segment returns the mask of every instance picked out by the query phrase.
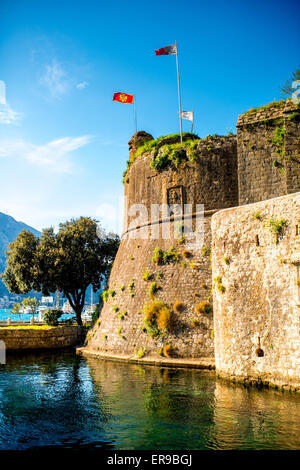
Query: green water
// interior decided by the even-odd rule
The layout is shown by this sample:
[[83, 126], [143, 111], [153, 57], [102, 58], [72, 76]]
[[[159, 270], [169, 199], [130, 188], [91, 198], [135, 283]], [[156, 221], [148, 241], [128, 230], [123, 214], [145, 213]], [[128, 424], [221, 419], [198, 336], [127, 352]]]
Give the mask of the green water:
[[248, 389], [218, 381], [212, 372], [131, 365], [88, 358], [79, 358], [69, 351], [9, 357], [6, 366], [0, 366], [0, 449], [27, 449], [35, 447], [53, 446], [66, 448], [95, 447], [114, 449], [191, 449], [300, 449], [300, 397], [292, 394], [266, 390]]

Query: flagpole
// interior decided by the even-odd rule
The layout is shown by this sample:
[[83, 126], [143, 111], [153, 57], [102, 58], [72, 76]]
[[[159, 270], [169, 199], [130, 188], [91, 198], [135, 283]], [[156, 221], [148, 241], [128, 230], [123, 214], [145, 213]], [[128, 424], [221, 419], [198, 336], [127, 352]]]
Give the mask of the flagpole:
[[134, 95], [134, 115], [135, 129], [135, 133], [137, 133], [137, 123], [136, 108], [136, 95]]
[[192, 110], [192, 119], [193, 117], [192, 122], [192, 129], [191, 133], [193, 134], [194, 126], [194, 110]]
[[179, 108], [180, 129], [180, 141], [182, 145], [182, 124], [181, 107], [181, 103], [180, 84], [179, 70], [178, 55], [177, 42], [175, 39], [176, 51], [176, 58], [177, 72], [178, 90]]

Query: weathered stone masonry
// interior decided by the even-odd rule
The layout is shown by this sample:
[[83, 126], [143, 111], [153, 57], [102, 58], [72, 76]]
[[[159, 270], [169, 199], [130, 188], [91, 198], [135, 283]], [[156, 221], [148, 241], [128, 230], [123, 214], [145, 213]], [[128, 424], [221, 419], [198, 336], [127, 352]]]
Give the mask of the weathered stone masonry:
[[40, 349], [51, 349], [73, 347], [83, 342], [86, 334], [86, 327], [70, 326], [63, 327], [53, 327], [44, 329], [18, 328], [0, 327], [0, 340], [4, 342], [7, 351], [33, 350]]
[[[300, 213], [300, 110], [290, 101], [271, 104], [248, 112], [238, 117], [237, 136], [211, 137], [197, 141], [196, 161], [186, 161], [176, 169], [172, 166], [160, 171], [152, 169], [149, 163], [154, 153], [146, 152], [135, 159], [135, 151], [145, 142], [153, 138], [145, 132], [138, 132], [129, 142], [131, 164], [125, 179], [125, 193], [126, 199], [124, 233], [109, 281], [109, 290], [113, 292], [105, 303], [98, 323], [89, 336], [86, 351], [107, 355], [133, 355], [143, 347], [147, 356], [158, 357], [163, 344], [172, 344], [176, 356], [184, 358], [212, 358], [215, 352], [217, 371], [219, 375], [243, 381], [257, 381], [300, 390], [299, 339], [300, 267], [297, 261], [299, 255]], [[194, 218], [198, 203], [205, 206], [205, 228], [204, 251], [197, 249], [187, 260], [183, 254], [185, 247], [172, 236], [170, 240], [137, 239], [138, 234], [150, 229], [151, 204], [192, 204]], [[176, 315], [176, 328], [163, 338], [152, 338], [145, 331], [143, 319], [143, 307], [150, 302], [149, 287], [154, 280], [159, 286], [154, 298], [163, 300], [171, 309], [176, 299], [184, 304], [184, 309]], [[154, 248], [167, 250], [172, 246], [178, 252], [181, 262], [158, 265], [152, 262]], [[132, 204], [144, 204], [147, 209], [136, 229], [129, 229], [135, 214], [128, 213]], [[287, 225], [275, 244], [267, 224], [272, 216], [276, 223], [283, 219]], [[213, 312], [198, 314], [194, 311], [196, 304], [203, 301], [212, 302], [211, 291], [213, 285]], [[151, 280], [143, 281], [143, 274], [146, 269], [151, 275]], [[171, 234], [176, 226], [176, 220], [171, 220]], [[161, 146], [171, 143], [168, 139], [160, 142]], [[161, 229], [161, 217], [156, 224]], [[211, 251], [212, 265], [209, 256]]]
[[[292, 388], [300, 386], [300, 270], [300, 193], [218, 212], [212, 218], [212, 259], [214, 282], [214, 325], [216, 370], [222, 376], [248, 382], [253, 380]], [[287, 225], [276, 244], [276, 234], [272, 233], [267, 225], [270, 218], [286, 221]], [[222, 293], [218, 288], [220, 281], [226, 290]]]
[[299, 164], [300, 152], [300, 109], [291, 102], [279, 102], [273, 106], [269, 106], [248, 112], [240, 116], [237, 123], [238, 176], [239, 188], [239, 205], [247, 204], [299, 191], [300, 187], [300, 168]]
[[[142, 155], [133, 162], [128, 173], [129, 182], [125, 184], [125, 194], [127, 198], [126, 219], [129, 225], [133, 218], [128, 215], [128, 208], [135, 204], [144, 204], [148, 210], [148, 214], [141, 222], [141, 228], [123, 234], [121, 244], [113, 266], [108, 289], [115, 291], [113, 297], [110, 295], [101, 312], [100, 325], [92, 331], [87, 349], [114, 354], [134, 354], [140, 347], [144, 347], [147, 354], [157, 356], [164, 344], [169, 343], [174, 349], [173, 354], [182, 357], [213, 358], [213, 311], [198, 314], [195, 310], [196, 305], [202, 302], [208, 302], [211, 306], [211, 267], [210, 254], [211, 236], [210, 223], [211, 215], [219, 208], [230, 207], [237, 204], [237, 178], [236, 139], [233, 135], [225, 137], [214, 137], [198, 142], [197, 149], [200, 155], [198, 161], [194, 163], [189, 162], [177, 170], [170, 167], [158, 173], [150, 167], [150, 155]], [[155, 225], [160, 231], [158, 239], [139, 239], [139, 233], [149, 230], [151, 204], [170, 203], [170, 197], [180, 205], [191, 204], [193, 213], [197, 209], [196, 204], [204, 204], [205, 213], [204, 222], [204, 240], [202, 249], [190, 252], [188, 258], [184, 257], [185, 244], [181, 244], [174, 237], [177, 221], [171, 221], [170, 227], [171, 239], [163, 239], [161, 233], [162, 222], [160, 217]], [[154, 298], [161, 300], [171, 308], [177, 300], [183, 304], [183, 310], [179, 313], [174, 312], [176, 327], [164, 339], [150, 337], [145, 330], [143, 307], [152, 300], [149, 294], [150, 282], [156, 282], [159, 288]], [[152, 261], [153, 252], [156, 247], [167, 251], [173, 246], [180, 258], [180, 262], [157, 265]], [[131, 153], [136, 147], [136, 142], [142, 143], [140, 133], [129, 144]], [[145, 269], [152, 275], [148, 282], [142, 279]], [[147, 140], [148, 133], [141, 133]]]

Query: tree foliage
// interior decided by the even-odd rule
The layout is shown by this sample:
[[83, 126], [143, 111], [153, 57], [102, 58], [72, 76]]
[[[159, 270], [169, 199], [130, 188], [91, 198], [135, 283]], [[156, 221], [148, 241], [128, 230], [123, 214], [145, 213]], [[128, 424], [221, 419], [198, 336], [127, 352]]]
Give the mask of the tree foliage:
[[22, 305], [25, 309], [26, 307], [30, 309], [32, 315], [34, 316], [39, 305], [39, 301], [35, 298], [27, 297], [22, 301]]
[[295, 70], [297, 71], [293, 72], [291, 78], [285, 82], [285, 83], [280, 89], [282, 93], [282, 98], [286, 98], [291, 97], [291, 96], [295, 90], [295, 88], [293, 88], [293, 82], [299, 80], [300, 80], [300, 66]]
[[4, 282], [10, 291], [19, 294], [24, 294], [34, 290], [48, 296], [51, 292], [60, 291], [68, 300], [75, 312], [78, 324], [82, 325], [81, 314], [84, 306], [87, 287], [91, 284], [94, 291], [100, 288], [102, 281], [108, 277], [119, 243], [119, 238], [116, 234], [107, 233], [98, 225], [96, 220], [86, 217], [82, 217], [61, 224], [56, 235], [53, 228], [44, 229], [40, 238], [29, 231], [23, 230], [9, 247], [7, 254], [7, 267], [3, 276]]

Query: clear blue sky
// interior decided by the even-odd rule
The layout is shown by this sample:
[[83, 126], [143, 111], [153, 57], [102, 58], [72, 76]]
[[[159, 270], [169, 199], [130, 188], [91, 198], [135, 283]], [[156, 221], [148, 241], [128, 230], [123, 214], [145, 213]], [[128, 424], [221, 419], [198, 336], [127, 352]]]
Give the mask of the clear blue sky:
[[[155, 137], [179, 131], [175, 56], [156, 57], [154, 50], [178, 41], [183, 109], [195, 111], [195, 130], [202, 138], [208, 134], [234, 132], [238, 115], [248, 109], [280, 98], [279, 87], [299, 65], [300, 36], [299, 20], [300, 14], [299, 1], [283, 1], [182, 1], [76, 1], [0, 0], [0, 79], [6, 84], [6, 100], [0, 99], [0, 210], [39, 229], [82, 215], [99, 218], [104, 213], [104, 225], [116, 229], [115, 221], [120, 218], [117, 209], [123, 190], [121, 181], [128, 157], [127, 143], [133, 132], [133, 106], [112, 102], [113, 93], [119, 91], [137, 94], [138, 128], [150, 132]], [[190, 130], [190, 123], [184, 120], [184, 130]]]

